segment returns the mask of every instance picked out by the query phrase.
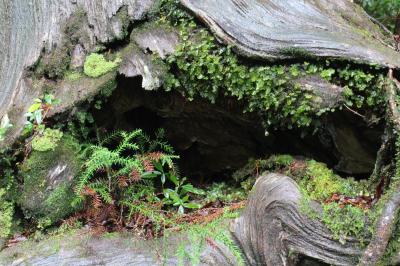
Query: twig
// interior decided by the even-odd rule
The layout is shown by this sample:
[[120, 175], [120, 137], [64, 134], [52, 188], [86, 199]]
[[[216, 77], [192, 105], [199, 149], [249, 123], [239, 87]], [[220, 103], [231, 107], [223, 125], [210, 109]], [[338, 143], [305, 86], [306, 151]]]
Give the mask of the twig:
[[389, 79], [394, 82], [395, 86], [395, 87], [388, 84], [386, 86], [386, 91], [388, 98], [389, 108], [390, 114], [391, 112], [391, 117], [390, 117], [393, 123], [393, 125], [397, 132], [400, 132], [400, 115], [397, 104], [396, 99], [398, 90], [399, 92], [400, 90], [400, 82], [396, 79], [394, 78], [392, 69], [390, 69], [388, 75]]
[[349, 107], [345, 104], [344, 105], [348, 110], [357, 115], [365, 119], [365, 116], [362, 115]]
[[366, 13], [369, 19], [374, 23], [380, 26], [384, 31], [390, 35], [393, 35], [393, 32], [392, 32], [385, 26], [379, 21], [367, 13]]

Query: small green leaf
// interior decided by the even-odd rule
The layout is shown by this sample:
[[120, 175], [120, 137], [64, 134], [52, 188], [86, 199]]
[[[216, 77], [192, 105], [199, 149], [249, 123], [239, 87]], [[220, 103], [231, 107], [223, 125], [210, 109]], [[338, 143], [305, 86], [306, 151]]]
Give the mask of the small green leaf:
[[40, 109], [41, 105], [42, 105], [41, 102], [40, 103], [36, 103], [30, 106], [28, 110], [29, 113], [32, 113]]
[[177, 177], [172, 173], [169, 175], [169, 180], [170, 178], [171, 182], [173, 182], [175, 186], [178, 186], [179, 185], [179, 181]]
[[202, 190], [194, 187], [193, 186], [192, 184], [185, 184], [187, 185], [183, 185], [182, 188], [184, 191], [199, 195], [203, 195], [206, 193]]
[[202, 206], [199, 204], [190, 202], [189, 203], [185, 203], [182, 205], [186, 208], [191, 209], [198, 209]]

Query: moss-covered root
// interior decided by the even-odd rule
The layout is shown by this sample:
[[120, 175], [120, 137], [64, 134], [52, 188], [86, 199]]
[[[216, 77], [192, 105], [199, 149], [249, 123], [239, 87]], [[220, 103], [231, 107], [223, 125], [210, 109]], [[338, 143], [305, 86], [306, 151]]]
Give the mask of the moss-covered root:
[[400, 209], [400, 187], [399, 185], [391, 197], [385, 204], [382, 211], [380, 218], [377, 223], [376, 228], [375, 234], [373, 238], [365, 251], [359, 265], [362, 266], [377, 265], [379, 261], [384, 254], [390, 238], [394, 230], [397, 219], [397, 215]]
[[[359, 265], [365, 266], [366, 265], [376, 265], [384, 255], [391, 236], [394, 230], [400, 208], [400, 183], [393, 184], [393, 191], [390, 191], [389, 197], [383, 208], [382, 212], [376, 224], [376, 232], [364, 253], [360, 261]], [[400, 114], [398, 108], [397, 99], [400, 89], [400, 83], [393, 75], [393, 70], [390, 68], [388, 76], [392, 83], [386, 84], [386, 90], [388, 102], [388, 116], [391, 121], [393, 126], [397, 132], [400, 132]], [[397, 176], [399, 172], [399, 159], [397, 156]]]

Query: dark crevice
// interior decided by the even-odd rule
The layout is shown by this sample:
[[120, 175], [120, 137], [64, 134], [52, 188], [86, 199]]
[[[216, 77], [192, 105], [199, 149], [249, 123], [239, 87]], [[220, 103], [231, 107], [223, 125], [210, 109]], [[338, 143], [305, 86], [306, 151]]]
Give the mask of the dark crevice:
[[272, 131], [267, 137], [260, 118], [256, 113], [243, 113], [243, 103], [228, 97], [214, 105], [202, 99], [189, 101], [176, 92], [166, 92], [160, 89], [156, 91], [145, 91], [141, 85], [142, 81], [141, 77], [133, 78], [126, 78], [119, 75], [117, 87], [102, 110], [94, 112], [96, 123], [107, 130], [129, 130], [141, 128], [150, 135], [158, 128], [165, 128], [167, 139], [174, 147], [181, 158], [178, 163], [182, 174], [199, 181], [206, 180], [220, 180], [230, 178], [234, 171], [244, 166], [250, 158], [256, 159], [275, 154], [289, 154], [306, 158], [311, 158], [325, 163], [343, 176], [353, 176], [357, 178], [367, 178], [372, 171], [375, 158], [380, 143], [381, 127], [370, 128], [360, 119], [355, 118], [349, 112], [343, 111], [334, 113], [323, 121], [323, 125], [317, 133], [302, 136], [302, 130], [286, 130]]

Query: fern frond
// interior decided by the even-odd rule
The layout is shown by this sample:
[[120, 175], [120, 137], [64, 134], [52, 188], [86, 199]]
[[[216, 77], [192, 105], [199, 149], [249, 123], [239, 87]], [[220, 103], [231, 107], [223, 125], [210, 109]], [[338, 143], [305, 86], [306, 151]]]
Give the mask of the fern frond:
[[117, 140], [122, 137], [121, 136], [122, 131], [117, 130], [110, 133], [100, 141], [99, 140], [99, 145], [102, 146], [106, 146], [104, 145], [109, 144], [113, 141]]
[[98, 193], [103, 201], [108, 204], [112, 204], [113, 200], [111, 193], [109, 191], [107, 184], [103, 181], [98, 180], [88, 185], [88, 187], [96, 192], [96, 194]]

